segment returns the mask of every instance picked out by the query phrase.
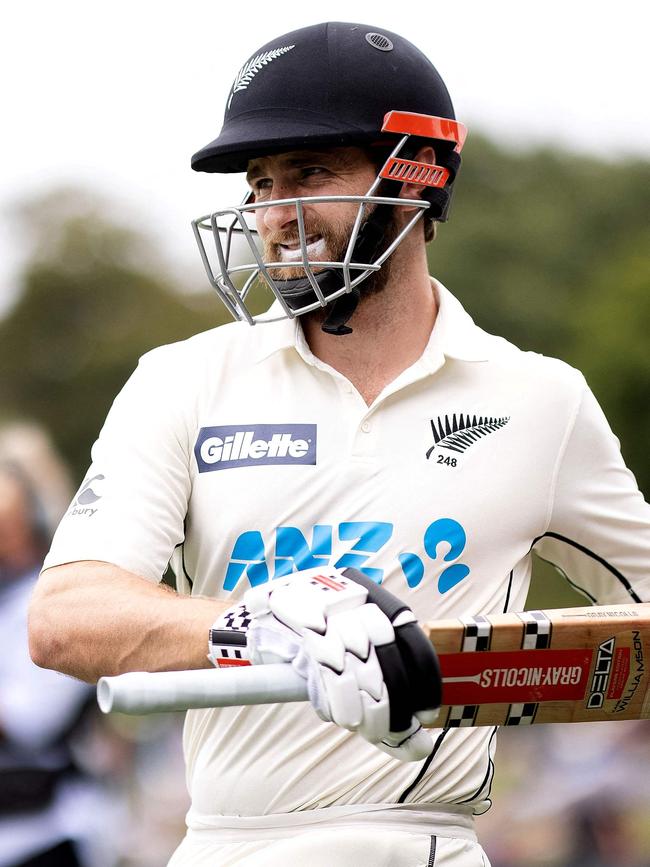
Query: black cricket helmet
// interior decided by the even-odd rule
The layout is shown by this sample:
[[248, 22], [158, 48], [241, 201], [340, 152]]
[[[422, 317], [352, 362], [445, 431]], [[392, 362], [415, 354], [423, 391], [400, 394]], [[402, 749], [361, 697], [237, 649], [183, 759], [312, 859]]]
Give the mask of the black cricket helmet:
[[[254, 323], [269, 316], [254, 317], [245, 303], [250, 289], [262, 280], [280, 303], [271, 319], [297, 316], [335, 302], [323, 328], [339, 335], [351, 331], [345, 325], [357, 304], [360, 284], [382, 265], [425, 212], [436, 221], [445, 221], [466, 135], [465, 126], [456, 121], [453, 106], [444, 82], [430, 61], [411, 42], [387, 30], [363, 24], [328, 22], [292, 31], [262, 46], [239, 70], [231, 87], [219, 136], [192, 156], [193, 170], [225, 173], [246, 171], [250, 159], [290, 151], [345, 146], [386, 145], [376, 179], [365, 195], [308, 197], [256, 203], [249, 193], [240, 206], [223, 209], [193, 221], [193, 228], [210, 282], [234, 318]], [[351, 201], [359, 206], [346, 251], [340, 261], [313, 261], [307, 245], [303, 208], [306, 203]], [[289, 262], [265, 262], [258, 246], [254, 224], [255, 210], [280, 205], [295, 205], [300, 257]], [[407, 205], [414, 211], [394, 238], [383, 239], [394, 207]], [[250, 246], [252, 261], [238, 265], [232, 238], [243, 235]], [[419, 162], [414, 157], [425, 142], [435, 147], [436, 165]], [[422, 199], [398, 199], [401, 183], [421, 185]], [[297, 264], [305, 275], [296, 279], [281, 279], [275, 276], [288, 266], [295, 273]], [[210, 255], [203, 239], [210, 233], [216, 249]]]

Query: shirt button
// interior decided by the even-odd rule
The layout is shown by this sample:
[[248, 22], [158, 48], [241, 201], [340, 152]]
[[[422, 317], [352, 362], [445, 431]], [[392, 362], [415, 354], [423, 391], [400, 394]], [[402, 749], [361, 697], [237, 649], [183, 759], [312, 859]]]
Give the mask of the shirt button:
[[366, 420], [361, 425], [361, 430], [365, 433], [369, 433], [371, 429], [371, 424], [370, 422]]

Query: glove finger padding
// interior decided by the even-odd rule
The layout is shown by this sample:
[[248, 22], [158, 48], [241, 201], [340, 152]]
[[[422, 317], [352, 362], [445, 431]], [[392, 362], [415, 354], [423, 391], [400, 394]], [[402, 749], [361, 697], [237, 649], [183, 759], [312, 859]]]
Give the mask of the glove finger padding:
[[[442, 696], [442, 680], [437, 656], [431, 643], [419, 626], [409, 606], [356, 570], [348, 569], [343, 573], [367, 589], [369, 602], [374, 602], [386, 615], [395, 628], [395, 645], [378, 648], [378, 655], [388, 690], [391, 712], [391, 739], [398, 743], [402, 736], [413, 739], [420, 722], [431, 724], [436, 719]], [[425, 734], [416, 738], [424, 745], [424, 739], [430, 742], [430, 737]]]
[[365, 604], [357, 609], [328, 617], [326, 635], [306, 634], [299, 654], [294, 663], [297, 670], [307, 678], [310, 699], [320, 717], [357, 732], [374, 743], [390, 731], [389, 710], [389, 698], [378, 656], [381, 645], [394, 643], [394, 631], [389, 621], [374, 604]]

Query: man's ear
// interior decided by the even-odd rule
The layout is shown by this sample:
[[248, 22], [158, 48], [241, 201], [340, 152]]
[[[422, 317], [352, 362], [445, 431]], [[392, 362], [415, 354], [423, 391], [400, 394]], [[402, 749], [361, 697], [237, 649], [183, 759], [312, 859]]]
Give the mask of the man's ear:
[[[413, 158], [414, 161], [424, 163], [428, 165], [436, 165], [436, 156], [434, 148], [429, 145], [424, 145]], [[418, 199], [422, 198], [422, 192], [426, 188], [419, 184], [404, 183], [399, 195], [400, 198], [413, 199]], [[407, 206], [399, 209], [403, 211], [408, 211], [414, 209]]]

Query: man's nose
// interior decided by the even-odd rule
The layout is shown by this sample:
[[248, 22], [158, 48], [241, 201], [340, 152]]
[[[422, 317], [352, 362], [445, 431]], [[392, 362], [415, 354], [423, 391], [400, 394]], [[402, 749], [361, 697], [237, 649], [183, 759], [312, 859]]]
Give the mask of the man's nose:
[[297, 221], [297, 210], [295, 204], [287, 204], [285, 205], [273, 205], [265, 209], [263, 214], [263, 218], [265, 226], [269, 231], [277, 231], [286, 230], [289, 226]]

